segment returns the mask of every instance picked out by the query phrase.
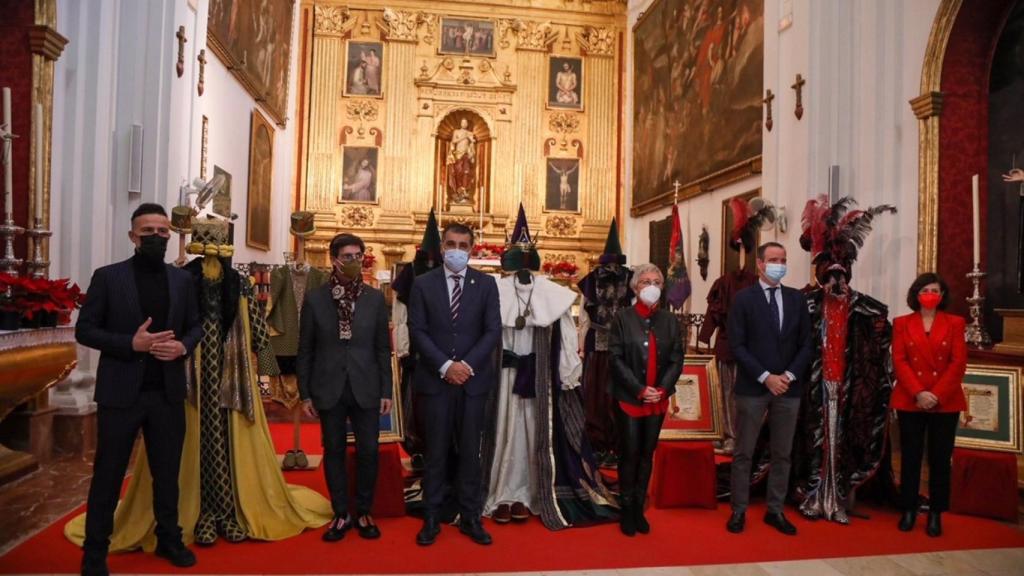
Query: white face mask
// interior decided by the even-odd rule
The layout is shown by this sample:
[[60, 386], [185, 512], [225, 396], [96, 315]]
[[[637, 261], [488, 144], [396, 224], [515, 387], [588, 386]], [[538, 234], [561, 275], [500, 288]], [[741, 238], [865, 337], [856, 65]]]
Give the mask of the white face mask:
[[641, 290], [639, 294], [639, 298], [646, 306], [652, 306], [660, 300], [661, 290], [658, 286], [648, 285]]

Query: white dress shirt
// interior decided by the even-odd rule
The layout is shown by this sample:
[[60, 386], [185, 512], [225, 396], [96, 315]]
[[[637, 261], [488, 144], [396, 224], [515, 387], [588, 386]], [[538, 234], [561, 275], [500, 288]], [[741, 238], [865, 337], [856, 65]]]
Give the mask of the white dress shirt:
[[[772, 286], [766, 283], [763, 279], [759, 279], [758, 283], [763, 292], [766, 302], [770, 303], [771, 293], [768, 289], [777, 288], [775, 292], [775, 298], [778, 310], [779, 318], [779, 327], [783, 326], [784, 316], [784, 310], [782, 294], [782, 283]], [[763, 384], [769, 375], [769, 371], [765, 371], [758, 377], [758, 381]], [[790, 372], [786, 370], [785, 375], [789, 377], [791, 383], [795, 380], [795, 376]]]
[[[455, 281], [452, 276], [459, 276], [460, 287], [465, 294], [465, 284], [468, 267], [464, 268], [458, 272], [451, 271], [446, 264], [443, 268], [450, 305], [454, 289]], [[441, 366], [439, 371], [441, 378], [444, 378], [449, 368], [454, 361], [450, 358]], [[472, 367], [468, 365], [465, 361], [461, 361], [470, 371], [470, 375], [474, 374]]]

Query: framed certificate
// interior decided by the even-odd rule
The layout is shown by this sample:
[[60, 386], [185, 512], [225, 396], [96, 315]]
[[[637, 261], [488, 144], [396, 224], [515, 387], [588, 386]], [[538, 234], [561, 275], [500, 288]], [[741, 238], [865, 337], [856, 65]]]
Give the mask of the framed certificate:
[[1021, 412], [1021, 367], [1012, 367], [969, 364], [962, 383], [967, 403], [967, 409], [961, 413], [956, 439], [956, 446], [962, 447], [1021, 453], [1022, 449], [1020, 416]]
[[714, 356], [710, 355], [686, 356], [682, 373], [677, 382], [675, 393], [669, 399], [669, 404], [659, 439], [668, 440], [716, 440], [721, 438], [723, 433], [723, 407], [720, 384], [717, 372]]

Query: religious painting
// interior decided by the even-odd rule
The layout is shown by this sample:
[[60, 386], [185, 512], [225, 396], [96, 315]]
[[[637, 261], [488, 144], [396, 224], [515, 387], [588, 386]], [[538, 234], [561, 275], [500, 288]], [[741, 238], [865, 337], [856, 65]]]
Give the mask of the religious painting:
[[224, 218], [230, 219], [231, 215], [231, 185], [232, 175], [215, 164], [214, 169], [214, 179], [219, 175], [224, 177], [225, 184], [219, 191], [215, 193], [211, 201], [212, 212]]
[[495, 56], [495, 26], [493, 21], [484, 20], [442, 17], [441, 22], [441, 33], [439, 54], [452, 54], [491, 57]]
[[270, 251], [271, 222], [270, 224], [272, 177], [273, 148], [274, 128], [259, 111], [254, 109], [252, 113], [249, 164], [248, 197], [246, 233], [246, 245], [265, 251]]
[[660, 436], [661, 440], [712, 440], [721, 439], [723, 432], [723, 409], [722, 394], [718, 377], [714, 355], [688, 355], [684, 361], [683, 371], [676, 383], [676, 390], [670, 399]]
[[968, 408], [961, 413], [956, 438], [956, 446], [1017, 453], [1022, 453], [1022, 445], [1020, 420], [1022, 407], [1020, 390], [1022, 369], [1018, 367], [994, 366], [969, 364], [962, 382]]
[[764, 0], [655, 0], [634, 28], [634, 99], [633, 114], [632, 213], [637, 216], [657, 209], [671, 201], [674, 181], [683, 184], [683, 199], [742, 178], [754, 172], [762, 150], [762, 121]]
[[344, 146], [343, 163], [342, 186], [340, 201], [358, 203], [377, 203], [378, 148], [372, 147]]
[[583, 110], [582, 88], [583, 84], [583, 62], [582, 58], [553, 56], [549, 59], [548, 90], [547, 107], [552, 108], [578, 110]]
[[579, 212], [579, 175], [580, 159], [547, 158], [547, 167], [545, 211], [556, 211]]
[[382, 97], [381, 81], [382, 77], [383, 43], [379, 42], [363, 42], [349, 41], [347, 45], [344, 90], [344, 96], [363, 96]]
[[277, 124], [283, 127], [287, 118], [291, 43], [295, 5], [295, 0], [209, 0], [207, 43], [253, 98], [260, 103]]
[[[392, 409], [389, 415], [379, 415], [379, 443], [390, 443], [401, 442], [404, 438], [402, 426], [402, 399], [399, 384], [399, 368], [396, 356], [393, 352], [391, 356], [392, 374]], [[355, 438], [350, 421], [346, 423], [348, 445], [355, 445]]]
[[[730, 205], [732, 198], [723, 200], [722, 207], [722, 231], [721, 244], [722, 248], [721, 269], [722, 275], [743, 269], [756, 273], [756, 250], [751, 250], [745, 254], [741, 265], [740, 252], [730, 248], [731, 233], [734, 223], [734, 219]], [[745, 201], [760, 195], [760, 188], [737, 196]], [[759, 233], [754, 242], [755, 247], [760, 244]]]

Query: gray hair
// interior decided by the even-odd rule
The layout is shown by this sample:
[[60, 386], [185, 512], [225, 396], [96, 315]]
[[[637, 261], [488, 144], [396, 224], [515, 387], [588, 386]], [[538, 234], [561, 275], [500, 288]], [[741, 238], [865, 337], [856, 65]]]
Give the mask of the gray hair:
[[664, 275], [659, 267], [652, 263], [649, 262], [633, 266], [633, 274], [629, 283], [631, 289], [634, 293], [638, 293], [637, 286], [640, 276], [648, 273], [655, 272], [660, 277], [663, 284], [665, 280]]

